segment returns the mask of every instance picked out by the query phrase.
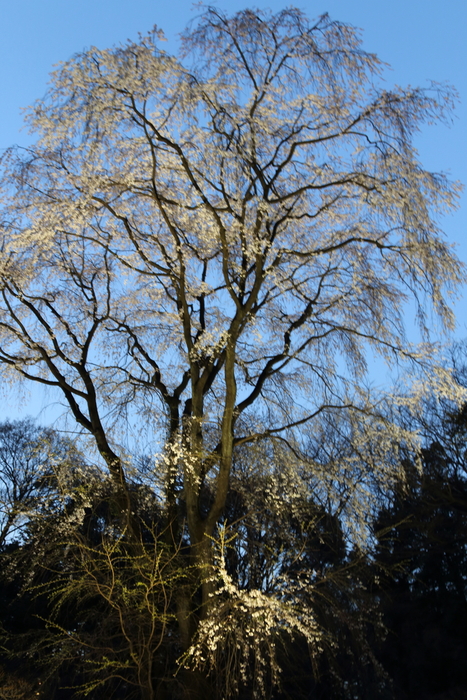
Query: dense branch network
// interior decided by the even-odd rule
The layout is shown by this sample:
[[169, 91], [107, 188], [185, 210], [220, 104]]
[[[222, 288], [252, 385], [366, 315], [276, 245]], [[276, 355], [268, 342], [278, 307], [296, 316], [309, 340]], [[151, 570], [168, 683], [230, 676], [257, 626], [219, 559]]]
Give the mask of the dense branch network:
[[[424, 118], [442, 117], [452, 98], [448, 89], [378, 91], [375, 82], [380, 62], [361, 50], [355, 31], [324, 16], [311, 26], [301, 12], [291, 8], [271, 17], [245, 11], [230, 18], [211, 8], [184, 37], [184, 64], [160, 50], [150, 37], [109, 51], [89, 50], [58, 68], [48, 95], [31, 109], [30, 122], [40, 137], [34, 148], [7, 151], [2, 159], [0, 361], [13, 374], [61, 390], [77, 423], [90, 433], [117, 486], [127, 490], [126, 467], [111, 420], [131, 405], [136, 411], [151, 407], [151, 429], [166, 451], [165, 495], [169, 523], [180, 523], [186, 514], [190, 543], [197, 548], [200, 570], [212, 561], [211, 538], [225, 508], [236, 448], [263, 440], [279, 440], [293, 462], [306, 459], [303, 434], [317, 430], [324, 416], [350, 415], [351, 431], [366, 437], [373, 406], [362, 386], [368, 347], [389, 361], [410, 359], [429, 365], [430, 353], [411, 352], [405, 337], [403, 314], [407, 299], [429, 299], [447, 328], [454, 322], [444, 294], [461, 280], [461, 268], [434, 223], [437, 211], [454, 204], [457, 189], [440, 176], [423, 171], [411, 145], [411, 135]], [[201, 506], [201, 494], [208, 484], [212, 497], [208, 508]], [[119, 502], [131, 520], [130, 497]], [[205, 606], [212, 591], [206, 582], [203, 600]]]

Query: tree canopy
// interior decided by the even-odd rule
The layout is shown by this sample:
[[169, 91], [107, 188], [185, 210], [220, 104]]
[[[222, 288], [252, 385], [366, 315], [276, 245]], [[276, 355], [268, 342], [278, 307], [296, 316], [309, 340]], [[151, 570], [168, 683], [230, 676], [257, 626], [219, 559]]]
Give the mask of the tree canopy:
[[[243, 586], [232, 579], [214, 542], [233, 533], [227, 515], [241, 470], [264, 477], [271, 502], [307, 503], [311, 493], [334, 512], [347, 508], [347, 530], [352, 520], [363, 525], [373, 496], [369, 482], [387, 487], [401, 472], [396, 446], [411, 439], [410, 432], [395, 424], [365, 387], [367, 352], [373, 352], [390, 362], [412, 362], [445, 392], [452, 391], [446, 374], [436, 364], [429, 341], [427, 314], [433, 313], [447, 330], [454, 325], [448, 295], [462, 279], [461, 267], [438, 227], [438, 214], [454, 205], [458, 188], [443, 176], [425, 171], [411, 141], [421, 122], [447, 118], [454, 97], [449, 87], [381, 89], [378, 83], [380, 60], [362, 50], [357, 31], [324, 15], [313, 23], [294, 7], [275, 14], [246, 10], [231, 16], [207, 7], [183, 36], [179, 59], [160, 49], [157, 32], [109, 50], [91, 49], [75, 56], [53, 72], [50, 90], [29, 112], [29, 125], [39, 138], [32, 148], [7, 150], [1, 162], [0, 360], [7, 375], [60, 389], [73, 419], [89, 435], [111, 478], [120, 531], [133, 557], [143, 556], [147, 528], [137, 511], [131, 485], [134, 462], [118, 431], [128, 421], [153, 435], [158, 454], [143, 477], [157, 504], [157, 534], [176, 557], [182, 548], [189, 548], [190, 576], [175, 594], [181, 649], [201, 667], [222, 648], [215, 624], [225, 624], [225, 596], [231, 599], [231, 611], [262, 609], [263, 621], [250, 635], [281, 627], [305, 635], [311, 643], [319, 636], [312, 615], [298, 614], [293, 596], [266, 587], [264, 576]], [[404, 316], [409, 299], [414, 302], [424, 346], [413, 347], [406, 338]], [[240, 676], [251, 647], [235, 666]]]

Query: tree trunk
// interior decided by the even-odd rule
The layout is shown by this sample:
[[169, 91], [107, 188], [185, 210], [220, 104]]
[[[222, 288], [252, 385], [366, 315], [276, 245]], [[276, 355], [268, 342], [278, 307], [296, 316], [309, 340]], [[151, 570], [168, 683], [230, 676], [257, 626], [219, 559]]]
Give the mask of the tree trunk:
[[215, 696], [215, 691], [209, 679], [203, 671], [183, 669], [178, 675], [182, 685], [182, 696], [183, 700], [218, 700]]

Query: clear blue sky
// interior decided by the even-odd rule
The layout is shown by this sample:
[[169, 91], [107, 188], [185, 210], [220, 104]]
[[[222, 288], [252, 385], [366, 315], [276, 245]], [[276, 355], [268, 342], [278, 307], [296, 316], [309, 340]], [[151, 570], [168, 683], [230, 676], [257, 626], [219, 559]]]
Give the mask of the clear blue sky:
[[[21, 109], [45, 93], [49, 73], [53, 65], [92, 45], [106, 48], [150, 30], [155, 23], [164, 31], [168, 40], [165, 49], [176, 52], [178, 34], [198, 11], [190, 0], [33, 0], [0, 0], [0, 150], [14, 143], [27, 144], [30, 138], [25, 131], [20, 131], [22, 123]], [[447, 81], [457, 88], [461, 101], [450, 129], [440, 125], [425, 128], [416, 141], [424, 167], [434, 171], [443, 171], [467, 185], [467, 0], [372, 0], [317, 0], [294, 3], [313, 18], [327, 11], [332, 18], [349, 23], [363, 30], [363, 48], [375, 53], [393, 69], [386, 72], [387, 85], [426, 85], [428, 80]], [[442, 226], [451, 241], [459, 244], [458, 255], [467, 263], [467, 193], [463, 194], [460, 211], [444, 219]], [[456, 305], [459, 326], [457, 337], [467, 337], [467, 289], [465, 299]], [[220, 0], [211, 4], [231, 12], [246, 8], [250, 3], [237, 0]], [[291, 3], [274, 0], [264, 2], [260, 0], [253, 5], [260, 8], [268, 7], [276, 11]]]

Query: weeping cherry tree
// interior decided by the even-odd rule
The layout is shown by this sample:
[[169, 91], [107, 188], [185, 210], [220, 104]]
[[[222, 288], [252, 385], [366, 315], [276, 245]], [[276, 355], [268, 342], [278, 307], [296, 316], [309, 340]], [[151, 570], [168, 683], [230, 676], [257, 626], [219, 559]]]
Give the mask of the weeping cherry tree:
[[[189, 548], [191, 579], [176, 592], [180, 647], [201, 666], [209, 655], [196, 650], [197, 638], [212, 648], [223, 643], [215, 628], [219, 597], [232, 600], [231, 608], [269, 609], [275, 623], [317, 639], [312, 617], [293, 615], [281, 592], [241, 591], [219, 563], [218, 528], [223, 525], [237, 454], [263, 453], [262, 475], [269, 470], [275, 499], [293, 499], [305, 482], [330, 490], [357, 470], [355, 456], [383, 486], [396, 476], [398, 459], [387, 457], [400, 440], [411, 439], [378, 413], [377, 401], [364, 389], [368, 354], [411, 366], [445, 386], [429, 344], [427, 314], [433, 312], [446, 330], [454, 326], [448, 295], [462, 279], [461, 267], [438, 227], [438, 213], [454, 206], [458, 187], [422, 168], [411, 140], [422, 122], [447, 118], [455, 96], [448, 87], [380, 89], [380, 60], [362, 50], [358, 32], [324, 15], [313, 23], [294, 7], [275, 13], [246, 10], [231, 16], [207, 7], [182, 37], [180, 58], [160, 49], [160, 31], [106, 51], [92, 48], [63, 63], [53, 72], [49, 92], [29, 109], [29, 127], [38, 136], [34, 147], [8, 149], [1, 158], [0, 358], [6, 377], [58, 389], [73, 421], [90, 437], [113, 484], [122, 537], [138, 542], [138, 524], [131, 501], [128, 451], [122, 448], [118, 430], [128, 420], [146, 426], [159, 446], [151, 477], [164, 514], [164, 536], [177, 552], [182, 539]], [[359, 445], [346, 464], [308, 449], [327, 425], [341, 426], [341, 435]], [[404, 330], [406, 309], [415, 309], [424, 346], [410, 345]], [[354, 515], [365, 510], [364, 496], [346, 483]], [[275, 472], [267, 454], [286, 476], [282, 489], [274, 487]]]

